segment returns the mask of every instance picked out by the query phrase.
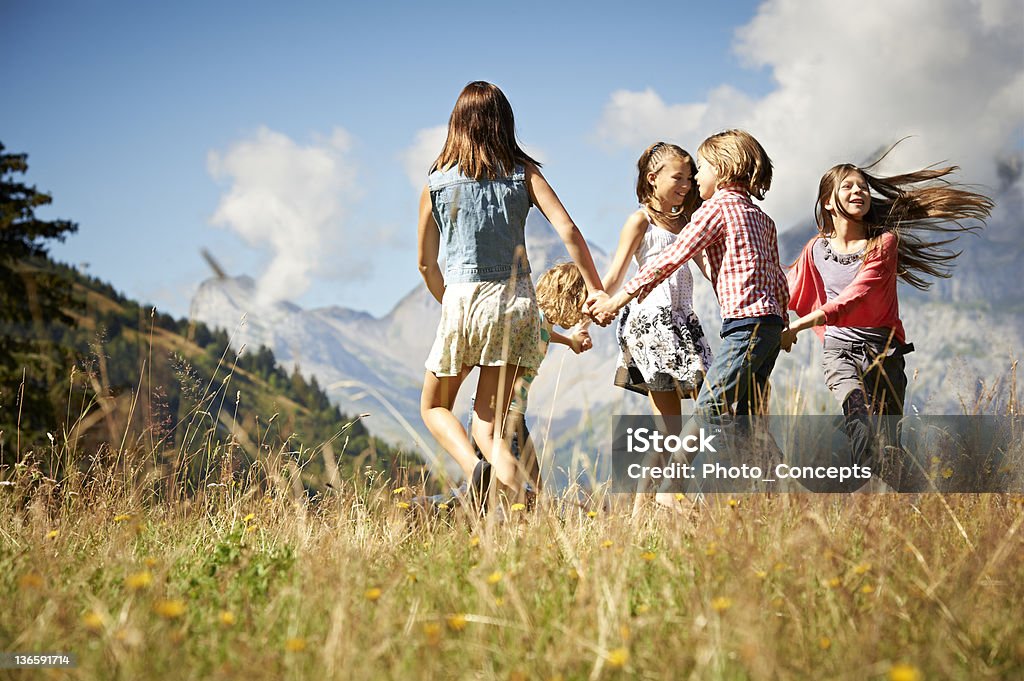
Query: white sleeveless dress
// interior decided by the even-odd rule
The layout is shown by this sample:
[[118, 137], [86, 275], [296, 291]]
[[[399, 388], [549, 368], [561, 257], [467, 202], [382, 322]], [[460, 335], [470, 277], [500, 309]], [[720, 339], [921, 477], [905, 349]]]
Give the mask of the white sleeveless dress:
[[[707, 369], [712, 361], [712, 354], [700, 322], [693, 308], [693, 280], [690, 267], [687, 262], [660, 284], [641, 302], [634, 300], [623, 308], [617, 331], [620, 355], [614, 384], [637, 393], [676, 391], [681, 397], [688, 397], [699, 389]], [[676, 235], [653, 223], [648, 214], [648, 227], [634, 257], [640, 268], [674, 242]]]

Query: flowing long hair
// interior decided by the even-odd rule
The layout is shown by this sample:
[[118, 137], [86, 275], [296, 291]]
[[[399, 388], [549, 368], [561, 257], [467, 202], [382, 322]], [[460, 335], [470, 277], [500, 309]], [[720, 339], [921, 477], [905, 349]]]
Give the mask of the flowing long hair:
[[474, 81], [465, 86], [458, 98], [449, 120], [447, 138], [443, 149], [431, 168], [445, 170], [455, 166], [465, 175], [476, 180], [500, 178], [511, 173], [517, 164], [529, 163], [539, 168], [541, 164], [525, 153], [516, 141], [514, 115], [508, 100], [497, 86], [483, 81]]
[[[673, 143], [658, 142], [645, 149], [637, 163], [638, 174], [636, 193], [639, 203], [643, 205], [660, 221], [667, 225], [674, 226], [688, 223], [693, 213], [702, 204], [696, 180], [696, 164], [688, 152]], [[654, 187], [647, 177], [651, 173], [657, 173], [668, 158], [680, 158], [688, 165], [691, 188], [685, 197], [679, 213], [673, 214], [664, 212], [654, 207], [651, 203], [654, 197]]]
[[868, 166], [860, 167], [847, 163], [836, 165], [825, 173], [821, 179], [815, 208], [818, 230], [823, 237], [830, 237], [835, 231], [833, 216], [824, 206], [831, 200], [835, 211], [847, 219], [855, 221], [834, 198], [843, 180], [854, 171], [862, 175], [871, 192], [871, 206], [861, 221], [866, 228], [868, 241], [867, 251], [877, 247], [879, 237], [886, 232], [894, 233], [898, 246], [898, 277], [919, 290], [926, 290], [933, 284], [926, 277], [950, 278], [952, 263], [962, 252], [945, 248], [964, 233], [979, 231], [995, 205], [989, 197], [972, 191], [947, 179], [960, 168], [956, 166], [939, 167], [934, 165], [917, 171], [890, 176], [878, 176], [868, 172], [882, 161], [903, 139], [899, 140]]

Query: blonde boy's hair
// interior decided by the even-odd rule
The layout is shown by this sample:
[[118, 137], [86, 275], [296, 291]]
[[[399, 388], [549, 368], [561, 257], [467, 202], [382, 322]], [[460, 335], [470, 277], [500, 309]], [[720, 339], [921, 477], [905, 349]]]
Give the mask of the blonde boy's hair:
[[566, 328], [570, 328], [579, 322], [582, 317], [582, 309], [587, 297], [587, 288], [581, 273], [574, 263], [563, 263], [554, 266], [542, 275], [536, 284], [537, 304], [549, 323]]
[[751, 135], [743, 130], [731, 129], [711, 136], [704, 141], [697, 150], [704, 161], [711, 164], [717, 172], [719, 185], [734, 183], [742, 185], [754, 198], [762, 200], [771, 186], [772, 174], [772, 162], [759, 142]]

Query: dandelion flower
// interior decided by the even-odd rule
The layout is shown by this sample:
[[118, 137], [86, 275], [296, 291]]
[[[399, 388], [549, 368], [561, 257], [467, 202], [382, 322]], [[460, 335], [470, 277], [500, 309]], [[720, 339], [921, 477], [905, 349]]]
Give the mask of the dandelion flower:
[[629, 653], [628, 648], [623, 647], [610, 650], [606, 658], [607, 664], [614, 669], [621, 669], [628, 663], [629, 657]]
[[231, 611], [223, 610], [218, 615], [218, 620], [222, 626], [227, 627], [233, 626], [236, 622], [236, 617]]
[[755, 572], [755, 576], [760, 579], [766, 579], [768, 575], [767, 571], [762, 570], [758, 570]]
[[650, 551], [646, 551], [641, 554], [642, 559], [648, 562], [654, 561], [657, 556], [656, 552]]
[[727, 597], [716, 597], [711, 602], [712, 609], [720, 613], [729, 609], [732, 605], [732, 601]]
[[865, 584], [860, 589], [861, 593], [866, 594], [870, 594], [874, 592], [875, 588], [870, 584]]
[[734, 508], [735, 508], [740, 504], [737, 500], [733, 498], [729, 498], [728, 503], [729, 507]]
[[920, 672], [915, 666], [904, 664], [897, 664], [890, 668], [888, 677], [890, 681], [920, 681], [922, 677]]
[[437, 646], [440, 642], [442, 631], [441, 625], [436, 622], [427, 622], [423, 624], [422, 630], [427, 643], [432, 646]]
[[523, 503], [515, 503], [511, 505], [510, 510], [514, 512], [524, 511], [526, 509], [526, 505]]
[[948, 467], [946, 467], [942, 472], [942, 476], [944, 479], [948, 479], [952, 477], [954, 472], [952, 468]]
[[444, 511], [448, 510], [449, 506], [447, 503], [442, 502], [437, 504], [437, 508], [440, 510]]
[[364, 594], [365, 598], [370, 601], [373, 602], [377, 601], [382, 595], [382, 590], [377, 587], [373, 587], [366, 590]]
[[152, 574], [148, 571], [142, 571], [130, 575], [126, 578], [125, 583], [128, 588], [134, 591], [142, 590], [147, 588], [152, 584], [153, 578]]
[[832, 577], [828, 582], [828, 586], [831, 588], [838, 588], [841, 584], [841, 579], [838, 577]]
[[587, 515], [587, 517], [592, 519], [597, 517], [597, 515], [598, 515], [596, 511], [588, 511], [586, 515]]
[[256, 516], [254, 513], [248, 513], [243, 519], [243, 523], [248, 523], [254, 520], [255, 520]]
[[500, 571], [493, 571], [487, 578], [488, 584], [494, 585], [500, 582], [503, 577], [503, 573]]
[[614, 544], [615, 543], [611, 540], [606, 540], [602, 542], [601, 547], [604, 548], [611, 548]]
[[85, 627], [91, 631], [99, 631], [103, 629], [104, 624], [102, 616], [94, 610], [90, 610], [84, 614], [82, 621]]
[[398, 495], [403, 493], [407, 490], [406, 489], [405, 487], [399, 487], [395, 489], [392, 492], [393, 495]]
[[113, 517], [113, 522], [118, 523], [125, 522], [131, 519], [131, 514], [119, 514]]
[[505, 602], [504, 598], [500, 597], [496, 597], [494, 600], [495, 605], [499, 607], [503, 606]]
[[153, 611], [160, 616], [167, 619], [175, 619], [179, 618], [185, 613], [186, 609], [185, 603], [179, 599], [162, 599], [153, 604]]
[[471, 547], [475, 547], [479, 545], [480, 541], [480, 540], [478, 536], [474, 536], [470, 538], [469, 542], [469, 546]]
[[831, 639], [825, 636], [821, 636], [819, 640], [819, 648], [822, 650], [829, 650], [831, 647]]
[[248, 525], [245, 529], [245, 531], [250, 533], [253, 532], [257, 531], [259, 529], [257, 525], [253, 524], [252, 525]]
[[861, 575], [865, 574], [871, 570], [871, 564], [866, 562], [860, 564], [855, 567], [854, 571], [857, 575]]
[[459, 632], [465, 629], [467, 624], [467, 620], [464, 614], [453, 614], [448, 616], [446, 621], [449, 629], [455, 632]]
[[58, 537], [60, 533], [60, 531], [56, 529], [50, 531], [46, 534], [46, 538], [49, 539], [54, 539]]
[[300, 637], [294, 637], [292, 638], [288, 638], [285, 642], [285, 649], [289, 652], [301, 652], [305, 650], [307, 646], [307, 643], [305, 639]]
[[396, 503], [397, 508], [405, 510], [410, 508], [410, 504], [408, 502], [400, 501]]
[[717, 542], [710, 542], [707, 547], [705, 551], [705, 555], [711, 557], [716, 555], [717, 551]]

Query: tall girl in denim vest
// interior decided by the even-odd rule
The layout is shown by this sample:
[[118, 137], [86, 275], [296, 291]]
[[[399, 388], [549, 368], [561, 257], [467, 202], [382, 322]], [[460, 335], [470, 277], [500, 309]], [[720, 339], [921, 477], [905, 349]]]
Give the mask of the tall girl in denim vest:
[[[441, 318], [427, 362], [421, 401], [421, 416], [429, 430], [470, 479], [477, 460], [470, 439], [452, 409], [461, 384], [475, 367], [479, 367], [472, 434], [484, 455], [490, 460], [495, 477], [515, 494], [522, 492], [525, 478], [503, 437], [504, 422], [515, 382], [525, 371], [536, 370], [544, 356], [539, 350], [540, 318], [525, 247], [524, 227], [530, 207], [535, 205], [555, 228], [581, 272], [590, 292], [601, 291], [601, 283], [585, 240], [533, 160], [517, 145], [512, 108], [498, 86], [478, 80], [465, 86], [451, 114], [445, 146], [432, 167], [421, 197], [418, 226], [418, 265], [429, 291], [442, 305]], [[437, 259], [443, 241], [446, 267], [442, 273]]]
[[[789, 273], [790, 308], [800, 315], [782, 335], [782, 348], [788, 352], [800, 332], [812, 327], [824, 343], [823, 363], [826, 385], [841, 405], [856, 457], [864, 464], [873, 464], [867, 433], [868, 414], [902, 416], [907, 383], [904, 356], [910, 349], [899, 313], [897, 278], [923, 291], [932, 285], [926, 277], [950, 277], [950, 266], [959, 253], [942, 248], [952, 240], [948, 235], [979, 228], [965, 221], [985, 221], [993, 206], [991, 199], [963, 188], [947, 180], [957, 167], [930, 168], [891, 177], [874, 176], [870, 171], [883, 157], [863, 168], [850, 164], [835, 165], [821, 178], [815, 210], [819, 233], [805, 247]], [[886, 481], [898, 489], [904, 484], [894, 477]], [[897, 472], [883, 469], [883, 478]], [[941, 236], [928, 238], [928, 232]]]

